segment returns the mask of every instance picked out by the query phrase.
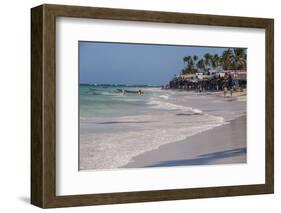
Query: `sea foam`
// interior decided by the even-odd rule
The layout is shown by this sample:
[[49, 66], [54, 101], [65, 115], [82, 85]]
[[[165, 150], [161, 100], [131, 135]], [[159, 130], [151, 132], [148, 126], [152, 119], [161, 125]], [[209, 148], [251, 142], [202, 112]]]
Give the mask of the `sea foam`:
[[[108, 131], [100, 133], [86, 134], [80, 136], [80, 169], [112, 169], [124, 166], [133, 160], [134, 157], [141, 154], [158, 148], [163, 145], [183, 140], [188, 137], [201, 132], [211, 129], [224, 123], [223, 118], [209, 115], [193, 116], [189, 116], [187, 120], [185, 116], [179, 116], [174, 113], [167, 112], [165, 113], [153, 113], [144, 115], [126, 116], [113, 119], [118, 120], [118, 124], [107, 124]], [[139, 125], [140, 122], [144, 124]]]

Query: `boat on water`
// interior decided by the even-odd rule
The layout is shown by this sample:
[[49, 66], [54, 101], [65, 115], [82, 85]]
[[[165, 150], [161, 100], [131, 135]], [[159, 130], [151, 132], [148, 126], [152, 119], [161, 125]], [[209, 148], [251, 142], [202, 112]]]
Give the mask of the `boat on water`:
[[122, 93], [124, 94], [128, 93], [126, 94], [134, 94], [143, 95], [144, 94], [142, 90], [129, 90], [119, 89], [120, 88], [116, 89], [117, 91]]

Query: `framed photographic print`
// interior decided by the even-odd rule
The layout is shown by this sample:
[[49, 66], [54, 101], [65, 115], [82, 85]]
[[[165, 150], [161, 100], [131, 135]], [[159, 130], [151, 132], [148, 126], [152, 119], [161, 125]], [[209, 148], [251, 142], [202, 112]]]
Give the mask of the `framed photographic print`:
[[273, 19], [191, 14], [57, 5], [42, 5], [31, 9], [31, 113], [31, 203], [42, 208], [155, 201], [273, 193], [274, 189], [274, 25]]

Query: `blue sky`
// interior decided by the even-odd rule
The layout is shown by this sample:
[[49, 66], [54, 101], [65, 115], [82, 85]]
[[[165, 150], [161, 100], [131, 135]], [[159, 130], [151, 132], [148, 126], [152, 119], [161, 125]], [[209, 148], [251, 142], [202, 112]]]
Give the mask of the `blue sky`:
[[215, 54], [220, 54], [227, 48], [200, 47], [188, 46], [163, 45], [147, 44], [110, 43], [100, 42], [84, 42], [79, 41], [79, 61], [80, 83], [111, 84], [149, 85], [163, 85], [172, 78], [174, 74], [179, 74], [184, 65], [183, 62], [183, 56], [196, 55], [200, 58], [206, 53]]

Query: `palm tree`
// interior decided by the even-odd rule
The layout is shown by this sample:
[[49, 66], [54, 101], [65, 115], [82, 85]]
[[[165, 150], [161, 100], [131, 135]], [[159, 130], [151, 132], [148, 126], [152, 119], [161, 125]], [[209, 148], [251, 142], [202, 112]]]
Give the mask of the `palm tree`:
[[186, 64], [186, 67], [180, 72], [183, 74], [193, 73], [195, 72], [194, 67], [194, 61], [195, 61], [199, 58], [196, 56], [185, 56], [183, 59], [184, 63], [184, 67]]
[[188, 56], [188, 60], [189, 58], [188, 63], [188, 64], [187, 68], [189, 73], [192, 73], [194, 66], [194, 62], [192, 57], [190, 56]]
[[241, 48], [233, 48], [233, 66], [235, 69], [236, 70], [242, 69], [246, 69], [246, 56], [245, 49]]
[[206, 53], [205, 55], [204, 53], [204, 57], [205, 69], [209, 69], [211, 65], [211, 63], [212, 55], [210, 53]]
[[183, 57], [184, 66], [182, 70], [181, 69], [181, 74], [188, 74], [195, 73], [199, 70], [204, 72], [210, 70], [210, 68], [217, 71], [222, 68], [225, 70], [237, 70], [246, 69], [247, 67], [247, 56], [246, 49], [240, 48], [227, 48], [229, 49], [225, 49], [221, 55], [215, 54], [213, 55], [209, 53], [203, 54], [205, 55], [201, 58], [197, 58], [199, 57], [195, 55]]
[[184, 65], [185, 67], [185, 63], [189, 62], [188, 61], [188, 57], [186, 55], [183, 59]]
[[198, 58], [198, 56], [197, 55], [193, 55], [193, 72], [197, 72], [198, 71], [194, 68], [194, 64], [196, 66]]
[[187, 71], [184, 67], [181, 71], [181, 75], [183, 75], [187, 74]]
[[198, 69], [206, 71], [205, 70], [205, 66], [204, 59], [201, 58], [197, 63], [196, 66]]
[[196, 64], [197, 59], [198, 61], [198, 56], [194, 55], [193, 54], [193, 59]]
[[216, 69], [220, 66], [221, 62], [220, 64], [221, 60], [219, 56], [218, 55], [218, 54], [216, 54], [212, 56], [211, 60], [212, 68], [214, 69]]
[[233, 59], [233, 52], [231, 48], [229, 48], [223, 52], [222, 55], [221, 59], [222, 61], [222, 65], [224, 70], [228, 70], [232, 68], [231, 67]]

